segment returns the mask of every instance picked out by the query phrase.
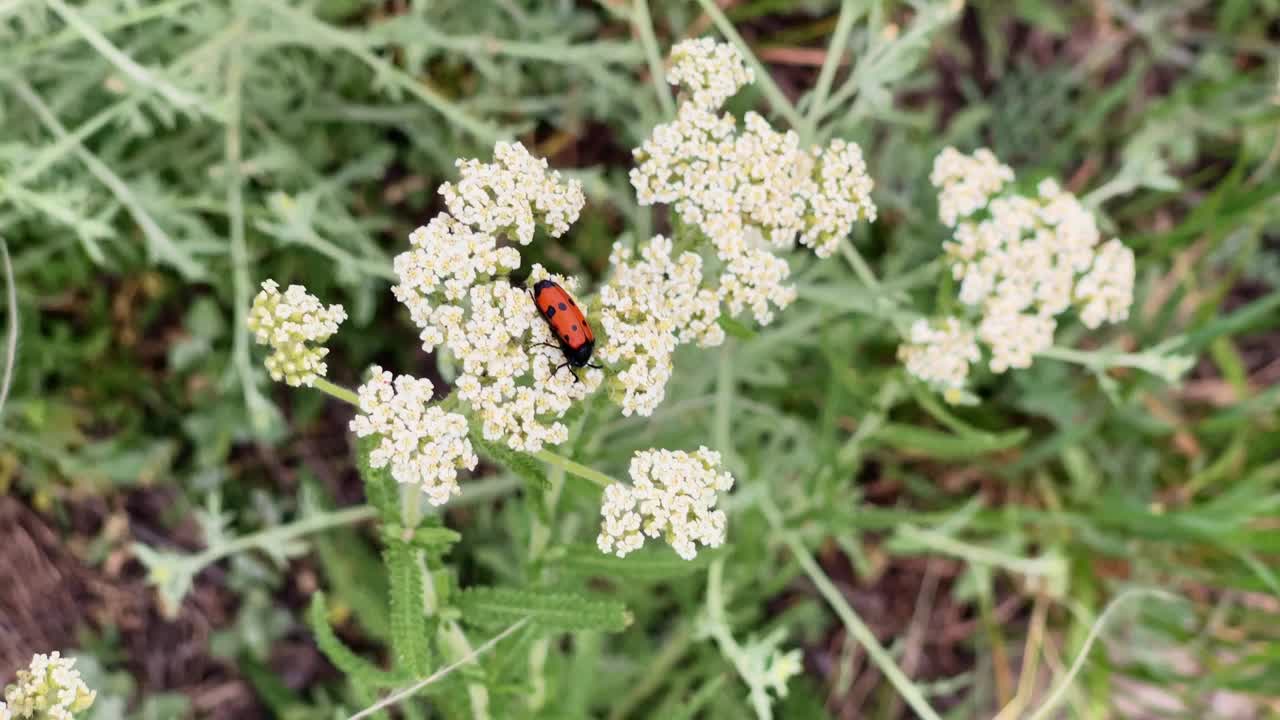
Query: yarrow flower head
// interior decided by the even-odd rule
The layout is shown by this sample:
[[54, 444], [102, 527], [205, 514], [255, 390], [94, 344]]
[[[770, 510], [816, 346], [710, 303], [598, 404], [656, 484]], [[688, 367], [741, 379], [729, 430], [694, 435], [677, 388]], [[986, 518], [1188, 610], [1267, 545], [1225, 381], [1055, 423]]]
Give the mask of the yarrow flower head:
[[72, 720], [76, 715], [89, 709], [96, 698], [96, 692], [89, 689], [74, 668], [75, 658], [62, 658], [58, 652], [35, 655], [27, 669], [18, 671], [16, 681], [4, 690], [4, 703], [0, 703], [0, 718], [36, 718], [52, 720]]
[[785, 284], [791, 272], [784, 259], [772, 253], [792, 248], [796, 242], [812, 248], [819, 257], [829, 257], [857, 220], [874, 220], [876, 211], [870, 197], [872, 186], [859, 146], [836, 139], [827, 146], [802, 149], [796, 132], [777, 133], [761, 115], [747, 112], [741, 134], [732, 115], [717, 113], [721, 103], [752, 78], [735, 49], [705, 39], [682, 42], [673, 49], [670, 79], [688, 91], [674, 121], [657, 126], [634, 155], [639, 164], [629, 174], [641, 205], [669, 204], [684, 222], [698, 229], [709, 242], [722, 266], [716, 293], [734, 315], [748, 308], [762, 325], [772, 320], [772, 308], [782, 308], [795, 299], [794, 290]]
[[953, 396], [964, 387], [968, 377], [970, 365], [980, 360], [980, 352], [976, 342], [975, 333], [957, 318], [947, 317], [933, 323], [921, 318], [912, 324], [908, 342], [899, 348], [898, 354], [909, 373]]
[[701, 347], [720, 345], [724, 340], [724, 331], [716, 321], [720, 313], [720, 303], [715, 292], [702, 286], [702, 257], [689, 251], [672, 258], [672, 241], [662, 236], [655, 236], [641, 248], [639, 260], [633, 249], [620, 243], [615, 245], [610, 258], [613, 274], [601, 291], [599, 320], [606, 339], [598, 351], [600, 357], [617, 369], [610, 388], [625, 415], [650, 415], [665, 395], [665, 388], [672, 371], [671, 355], [679, 344], [696, 342]]
[[663, 537], [682, 558], [694, 559], [698, 545], [717, 547], [725, 541], [727, 518], [723, 511], [714, 509], [719, 493], [729, 491], [735, 482], [730, 474], [720, 470], [720, 454], [703, 447], [691, 454], [682, 451], [650, 450], [636, 452], [630, 466], [631, 485], [615, 483], [606, 488], [601, 511], [603, 520], [597, 543], [601, 551], [622, 557], [643, 546], [645, 535], [652, 538]]
[[746, 66], [743, 56], [736, 47], [706, 38], [686, 39], [673, 46], [670, 52], [671, 66], [667, 72], [668, 82], [684, 87], [690, 94], [690, 100], [696, 105], [713, 110], [721, 106], [744, 86], [754, 82], [754, 71]]
[[959, 218], [968, 216], [986, 205], [988, 200], [1014, 179], [1013, 171], [1009, 166], [1002, 164], [990, 150], [982, 148], [967, 156], [952, 147], [947, 147], [935, 159], [929, 181], [939, 189], [939, 212], [942, 222], [949, 227], [954, 227]]
[[[530, 453], [567, 440], [568, 428], [560, 420], [572, 404], [596, 390], [604, 376], [592, 368], [577, 376], [563, 367], [562, 355], [528, 293], [501, 276], [521, 267], [518, 249], [499, 245], [499, 236], [527, 245], [539, 225], [554, 237], [563, 234], [577, 218], [585, 201], [580, 184], [548, 169], [545, 160], [535, 159], [519, 143], [495, 145], [495, 162], [459, 161], [463, 179], [440, 188], [448, 209], [410, 235], [411, 249], [395, 258], [393, 266], [400, 280], [392, 292], [409, 309], [411, 318], [420, 327], [423, 349], [430, 352], [442, 347], [456, 359], [463, 372], [454, 380], [458, 397], [477, 413], [485, 439], [503, 440], [513, 449]], [[575, 284], [535, 266], [528, 281], [553, 278], [570, 292]]]
[[328, 349], [322, 346], [335, 332], [347, 316], [341, 305], [325, 306], [302, 285], [291, 285], [282, 295], [275, 280], [265, 280], [247, 316], [247, 327], [253, 332], [258, 343], [270, 346], [273, 350], [264, 363], [273, 381], [283, 381], [292, 386], [311, 385], [315, 379], [326, 375], [327, 366], [323, 359], [328, 353]]
[[451, 214], [462, 224], [473, 226], [481, 232], [492, 235], [505, 235], [525, 246], [532, 241], [536, 225], [541, 224], [555, 237], [562, 235], [577, 218], [585, 201], [580, 182], [563, 182], [558, 171], [548, 171], [548, 161], [533, 156], [519, 143], [496, 143], [494, 150], [495, 163], [482, 163], [476, 159], [458, 160], [456, 164], [462, 177], [456, 184], [446, 182], [439, 189]]
[[457, 478], [459, 469], [474, 469], [479, 461], [468, 438], [467, 418], [431, 405], [434, 388], [430, 380], [401, 375], [393, 379], [391, 373], [373, 365], [370, 378], [358, 391], [360, 413], [351, 421], [350, 428], [358, 437], [377, 436], [379, 441], [368, 457], [373, 468], [390, 467], [393, 478], [401, 484], [419, 485], [433, 505], [441, 505], [460, 492]]
[[[988, 150], [981, 149], [968, 156], [948, 147], [936, 158], [930, 181], [939, 188], [939, 213], [943, 223], [954, 228], [953, 237], [944, 244], [947, 262], [959, 286], [958, 299], [976, 315], [976, 337], [990, 350], [989, 367], [995, 373], [1031, 366], [1035, 355], [1052, 346], [1059, 317], [1074, 308], [1087, 328], [1126, 320], [1133, 299], [1134, 265], [1133, 252], [1114, 239], [1100, 245], [1101, 235], [1093, 214], [1074, 196], [1049, 178], [1039, 183], [1033, 194], [1020, 194], [1009, 189], [1015, 175]], [[910, 373], [945, 389], [958, 390], [974, 360], [973, 333], [960, 318], [945, 318], [940, 325], [916, 324], [909, 342], [899, 351]]]

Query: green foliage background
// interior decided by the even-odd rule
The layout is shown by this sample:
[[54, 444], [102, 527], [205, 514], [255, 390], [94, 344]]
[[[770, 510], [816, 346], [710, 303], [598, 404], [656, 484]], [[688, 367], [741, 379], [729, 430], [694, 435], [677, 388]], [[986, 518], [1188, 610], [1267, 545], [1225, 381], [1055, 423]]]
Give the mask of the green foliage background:
[[[1156, 685], [1201, 718], [1211, 693], [1230, 689], [1274, 710], [1280, 691], [1276, 517], [1280, 488], [1280, 2], [971, 2], [957, 21], [940, 21], [939, 5], [851, 1], [850, 82], [836, 76], [837, 109], [810, 136], [855, 139], [866, 151], [881, 219], [852, 238], [882, 280], [927, 307], [934, 291], [910, 282], [945, 240], [926, 175], [940, 148], [989, 146], [1023, 178], [1056, 175], [1097, 209], [1103, 226], [1138, 253], [1138, 296], [1131, 321], [1108, 334], [1059, 338], [1060, 345], [1151, 347], [1174, 335], [1199, 364], [1179, 387], [1138, 371], [1093, 372], [1050, 360], [984, 383], [980, 407], [946, 410], [925, 393], [899, 385], [893, 327], [873, 313], [875, 295], [842, 260], [795, 262], [800, 300], [773, 325], [712, 351], [681, 354], [665, 405], [651, 418], [622, 418], [600, 403], [579, 415], [566, 455], [620, 478], [634, 449], [708, 445], [723, 452], [740, 482], [729, 499], [730, 545], [687, 565], [663, 549], [618, 562], [593, 551], [597, 489], [499, 456], [456, 506], [413, 538], [376, 536], [355, 514], [329, 524], [332, 505], [360, 502], [352, 448], [317, 457], [308, 448], [335, 441], [350, 412], [314, 392], [289, 392], [268, 382], [242, 322], [259, 279], [300, 282], [353, 315], [332, 344], [331, 378], [352, 387], [371, 362], [421, 375], [435, 371], [388, 291], [391, 258], [436, 209], [435, 190], [457, 158], [488, 157], [495, 138], [518, 138], [585, 183], [589, 209], [564, 242], [538, 242], [532, 258], [560, 271], [598, 279], [617, 236], [646, 237], [661, 228], [650, 208], [638, 209], [626, 179], [630, 151], [665, 114], [648, 76], [643, 17], [629, 2], [460, 2], [21, 0], [0, 4], [0, 233], [9, 247], [20, 332], [0, 443], [0, 485], [48, 520], [91, 569], [135, 539], [147, 567], [178, 568], [162, 582], [189, 583], [212, 562], [237, 601], [213, 648], [250, 678], [258, 711], [277, 717], [340, 717], [442, 664], [421, 628], [421, 568], [396, 554], [425, 552], [446, 593], [434, 633], [451, 626], [477, 645], [520, 617], [533, 618], [483, 662], [438, 684], [407, 716], [469, 717], [468, 685], [487, 686], [496, 717], [751, 717], [740, 662], [757, 662], [772, 644], [805, 649], [806, 673], [773, 708], [778, 717], [910, 717], [897, 689], [877, 681], [851, 706], [855, 678], [873, 672], [802, 564], [811, 552], [848, 599], [921, 557], [951, 559], [945, 584], [887, 597], [925, 618], [943, 592], [981, 625], [962, 648], [972, 666], [953, 677], [913, 677], [913, 687], [955, 717], [989, 716], [1004, 703], [1000, 666], [1019, 675], [1027, 633], [1050, 637], [1036, 702], [1076, 655], [1106, 604], [1128, 587], [1161, 588], [1185, 600], [1124, 606], [1066, 695], [1066, 717], [1115, 717], [1128, 681]], [[198, 516], [205, 557], [173, 556], [161, 541], [77, 526], [75, 508], [159, 489], [171, 490], [167, 524]], [[841, 4], [741, 0], [726, 14], [756, 51], [827, 45]], [[137, 687], [108, 627], [87, 627], [81, 637], [104, 694], [97, 717], [175, 717], [191, 711], [181, 696]], [[291, 688], [270, 660], [274, 644], [311, 629], [328, 648], [356, 637], [359, 650], [328, 658], [342, 670]], [[659, 45], [714, 29], [695, 1], [650, 3]], [[779, 62], [770, 66], [802, 108], [817, 71]], [[303, 603], [285, 599], [301, 563], [315, 570], [319, 592]], [[756, 85], [732, 101], [736, 110], [771, 107]], [[912, 650], [905, 635], [880, 638], [899, 661]], [[1189, 652], [1197, 671], [1177, 670], [1166, 648]], [[514, 599], [477, 586], [541, 588]], [[999, 622], [994, 607], [1013, 596], [1021, 611]], [[371, 481], [366, 499], [394, 524]], [[724, 629], [743, 655], [725, 651]]]

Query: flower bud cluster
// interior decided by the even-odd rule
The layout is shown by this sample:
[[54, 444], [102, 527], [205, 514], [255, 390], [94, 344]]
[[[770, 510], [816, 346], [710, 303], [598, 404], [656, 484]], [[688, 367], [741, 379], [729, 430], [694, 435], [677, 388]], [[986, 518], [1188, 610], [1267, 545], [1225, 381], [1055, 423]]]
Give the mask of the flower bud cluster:
[[27, 669], [18, 671], [15, 682], [4, 689], [4, 702], [0, 702], [0, 719], [19, 718], [35, 718], [53, 720], [72, 720], [76, 715], [88, 710], [96, 698], [96, 692], [89, 689], [74, 666], [74, 658], [62, 658], [57, 651], [50, 654], [36, 654]]
[[341, 305], [331, 305], [327, 308], [301, 285], [291, 285], [282, 295], [275, 280], [265, 280], [261, 286], [261, 290], [254, 299], [247, 317], [248, 328], [253, 332], [258, 343], [270, 346], [273, 350], [264, 363], [273, 381], [283, 381], [292, 386], [311, 385], [315, 379], [327, 375], [327, 366], [323, 359], [330, 351], [321, 345], [333, 335], [347, 316]]

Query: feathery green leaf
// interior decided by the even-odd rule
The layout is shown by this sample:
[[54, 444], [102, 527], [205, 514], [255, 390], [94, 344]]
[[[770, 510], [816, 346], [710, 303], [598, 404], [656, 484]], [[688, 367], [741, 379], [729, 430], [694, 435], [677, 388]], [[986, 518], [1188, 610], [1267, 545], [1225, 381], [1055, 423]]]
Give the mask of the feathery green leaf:
[[329, 623], [327, 616], [327, 605], [323, 592], [316, 592], [312, 597], [307, 617], [318, 646], [323, 653], [334, 665], [354, 682], [362, 686], [372, 688], [394, 687], [405, 679], [398, 674], [380, 669], [371, 662], [350, 649], [337, 637]]
[[503, 627], [527, 617], [535, 624], [549, 630], [566, 631], [597, 630], [611, 632], [621, 632], [632, 622], [632, 616], [623, 603], [609, 600], [595, 600], [576, 594], [512, 588], [481, 587], [464, 590], [458, 600], [465, 622], [475, 626], [489, 629]]
[[398, 667], [416, 676], [425, 676], [431, 671], [430, 628], [424, 610], [422, 569], [417, 558], [418, 551], [405, 543], [393, 542], [388, 545], [384, 553], [390, 584], [391, 640]]
[[646, 582], [654, 582], [688, 576], [705, 570], [710, 561], [720, 554], [714, 550], [703, 550], [692, 560], [686, 560], [678, 556], [668, 547], [646, 547], [623, 558], [601, 552], [594, 544], [572, 544], [549, 563], [552, 568], [574, 576], [616, 578]]

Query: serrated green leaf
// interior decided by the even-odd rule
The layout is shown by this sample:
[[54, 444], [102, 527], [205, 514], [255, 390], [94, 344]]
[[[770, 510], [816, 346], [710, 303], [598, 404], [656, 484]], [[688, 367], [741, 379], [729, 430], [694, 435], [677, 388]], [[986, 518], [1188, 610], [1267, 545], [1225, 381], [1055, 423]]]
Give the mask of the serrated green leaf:
[[378, 438], [372, 435], [357, 439], [357, 467], [365, 488], [367, 502], [376, 508], [383, 522], [394, 522], [399, 515], [397, 482], [392, 478], [388, 468], [373, 468], [369, 462], [370, 454], [378, 442]]
[[404, 680], [400, 675], [380, 669], [371, 662], [348, 648], [337, 636], [329, 624], [327, 616], [327, 606], [323, 592], [313, 594], [307, 617], [318, 646], [323, 653], [335, 666], [355, 683], [365, 687], [374, 688], [393, 687]]
[[728, 334], [734, 337], [742, 339], [753, 339], [757, 334], [753, 329], [742, 323], [727, 315], [721, 315], [716, 320], [717, 324]]
[[406, 543], [396, 542], [388, 544], [384, 554], [390, 585], [391, 640], [398, 667], [415, 676], [426, 676], [430, 671], [430, 629], [424, 611], [422, 569], [417, 560], [417, 551]]
[[956, 459], [973, 457], [987, 453], [1010, 449], [1023, 443], [1029, 436], [1029, 430], [1023, 428], [992, 436], [984, 441], [971, 436], [960, 436], [931, 429], [896, 423], [885, 423], [874, 435], [875, 441], [899, 450], [921, 452], [938, 459]]
[[398, 524], [384, 524], [381, 528], [381, 535], [386, 543], [401, 542], [422, 549], [437, 551], [443, 551], [453, 544], [461, 540], [461, 534], [451, 529], [439, 526], [425, 526], [416, 528], [406, 535], [404, 528]]
[[623, 558], [601, 552], [594, 544], [575, 544], [567, 547], [561, 556], [552, 561], [551, 566], [562, 572], [579, 577], [602, 577], [654, 582], [683, 577], [702, 571], [718, 553], [714, 551], [703, 551], [693, 560], [684, 560], [667, 547], [644, 548]]
[[489, 461], [501, 466], [523, 479], [530, 488], [542, 491], [550, 490], [550, 483], [547, 477], [542, 463], [526, 453], [515, 451], [500, 442], [492, 442], [484, 439], [481, 432], [473, 432], [470, 439], [477, 453]]
[[609, 600], [596, 600], [577, 594], [510, 588], [481, 587], [464, 590], [457, 599], [464, 621], [475, 626], [490, 629], [505, 627], [526, 618], [545, 629], [560, 631], [596, 630], [610, 632], [621, 632], [632, 622], [632, 616], [623, 603]]
[[349, 606], [361, 626], [374, 638], [390, 641], [390, 623], [387, 606], [388, 585], [377, 553], [367, 540], [350, 530], [342, 529], [316, 535], [313, 542], [332, 595], [336, 600]]

